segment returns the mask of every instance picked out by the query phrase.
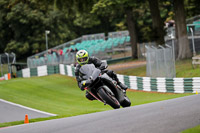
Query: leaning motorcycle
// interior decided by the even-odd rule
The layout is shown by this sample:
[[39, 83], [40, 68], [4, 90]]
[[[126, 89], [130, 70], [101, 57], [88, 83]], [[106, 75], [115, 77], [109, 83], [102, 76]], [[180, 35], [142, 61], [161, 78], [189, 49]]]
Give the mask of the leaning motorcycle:
[[131, 101], [129, 99], [123, 91], [119, 85], [117, 85], [117, 82], [111, 78], [105, 73], [102, 71], [98, 69], [92, 64], [87, 64], [82, 66], [81, 66], [80, 70], [81, 78], [84, 80], [80, 83], [85, 87], [84, 89], [90, 93], [93, 97], [99, 101], [104, 103], [104, 105], [108, 104], [109, 105], [113, 108], [116, 109], [120, 108], [120, 106], [124, 107], [128, 107], [131, 105]]

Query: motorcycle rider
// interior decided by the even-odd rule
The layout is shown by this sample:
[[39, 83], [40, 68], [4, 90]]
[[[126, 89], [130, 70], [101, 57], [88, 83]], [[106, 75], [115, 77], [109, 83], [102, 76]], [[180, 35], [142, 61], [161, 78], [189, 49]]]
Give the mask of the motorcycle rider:
[[[120, 82], [118, 78], [117, 77], [116, 73], [115, 73], [111, 70], [105, 70], [107, 67], [107, 63], [103, 62], [97, 58], [95, 57], [89, 57], [89, 55], [87, 51], [85, 50], [79, 50], [76, 54], [76, 60], [78, 63], [76, 67], [75, 72], [76, 79], [78, 83], [79, 88], [83, 91], [85, 86], [84, 87], [81, 83], [82, 80], [81, 75], [79, 71], [80, 67], [86, 64], [94, 64], [95, 67], [101, 70], [102, 70], [108, 74], [112, 79], [116, 81], [119, 86], [126, 92], [126, 91], [128, 87]], [[88, 98], [90, 100], [95, 100], [95, 98], [86, 91], [86, 98]]]

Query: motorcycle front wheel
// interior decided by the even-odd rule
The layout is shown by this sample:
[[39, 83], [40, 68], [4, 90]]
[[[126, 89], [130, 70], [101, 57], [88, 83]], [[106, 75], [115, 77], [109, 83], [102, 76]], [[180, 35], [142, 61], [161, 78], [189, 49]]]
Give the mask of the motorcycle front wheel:
[[128, 107], [132, 106], [131, 105], [131, 102], [129, 98], [125, 95], [124, 98], [124, 100], [121, 104], [121, 105], [123, 108]]
[[116, 96], [111, 95], [107, 90], [106, 92], [106, 88], [105, 90], [103, 86], [101, 89], [99, 89], [98, 93], [102, 99], [107, 103], [105, 104], [109, 104], [112, 108], [116, 109], [120, 108], [120, 104], [119, 101], [114, 97]]

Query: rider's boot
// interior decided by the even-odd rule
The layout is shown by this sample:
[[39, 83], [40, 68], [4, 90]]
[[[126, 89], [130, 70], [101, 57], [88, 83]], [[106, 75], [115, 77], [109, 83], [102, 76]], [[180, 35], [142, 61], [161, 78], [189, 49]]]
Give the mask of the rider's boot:
[[126, 91], [128, 87], [124, 84], [120, 82], [116, 83], [123, 89], [123, 93], [126, 94]]
[[120, 82], [118, 82], [118, 84], [122, 89], [126, 91], [128, 87]]
[[115, 76], [114, 77], [116, 82], [117, 80], [117, 84], [121, 87], [121, 89], [125, 90], [122, 92], [126, 93], [126, 91], [128, 87], [129, 86], [127, 86], [119, 81], [119, 80], [116, 74], [114, 73]]
[[128, 87], [119, 81], [118, 76], [117, 78], [117, 74], [112, 71], [107, 71], [107, 73], [111, 78], [112, 76], [112, 80], [113, 78], [117, 83], [124, 91], [123, 91], [125, 94]]

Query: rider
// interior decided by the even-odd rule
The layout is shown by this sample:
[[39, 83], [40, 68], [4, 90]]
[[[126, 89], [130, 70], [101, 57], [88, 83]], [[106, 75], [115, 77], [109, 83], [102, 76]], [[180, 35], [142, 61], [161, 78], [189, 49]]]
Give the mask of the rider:
[[[87, 51], [85, 50], [79, 50], [76, 54], [76, 59], [78, 63], [76, 67], [75, 72], [76, 79], [78, 83], [79, 88], [83, 91], [84, 90], [84, 86], [81, 84], [82, 78], [81, 78], [79, 70], [81, 67], [82, 66], [86, 64], [94, 64], [95, 67], [101, 69], [99, 70], [104, 70], [104, 72], [106, 72], [112, 79], [116, 81], [119, 86], [124, 90], [125, 90], [125, 92], [128, 87], [120, 82], [119, 79], [118, 79], [116, 74], [111, 70], [105, 70], [107, 66], [108, 65], [97, 58], [95, 57], [89, 57], [89, 55]], [[86, 91], [86, 98], [88, 98], [90, 100], [94, 100], [96, 99], [92, 96]]]

